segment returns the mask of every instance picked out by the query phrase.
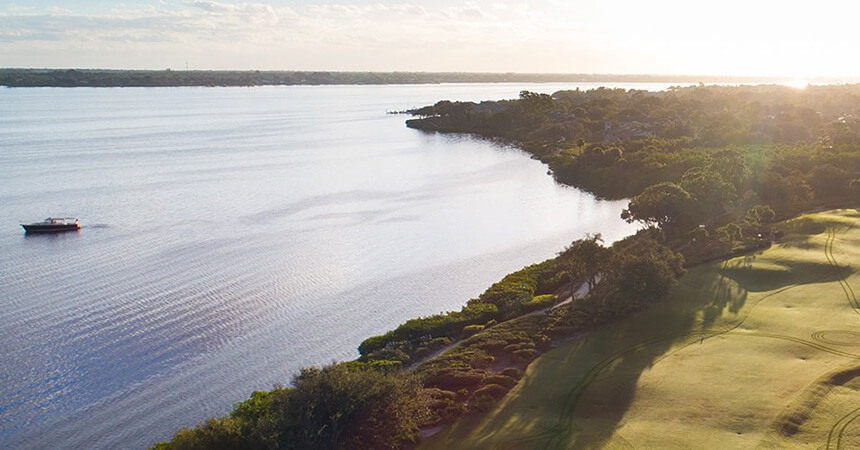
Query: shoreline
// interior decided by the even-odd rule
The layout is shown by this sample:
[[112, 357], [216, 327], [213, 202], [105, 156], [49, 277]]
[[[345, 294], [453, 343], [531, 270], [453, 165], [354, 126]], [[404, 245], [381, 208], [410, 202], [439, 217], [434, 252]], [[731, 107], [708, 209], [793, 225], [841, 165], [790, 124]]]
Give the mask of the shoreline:
[[[617, 74], [513, 73], [468, 72], [356, 72], [302, 71], [216, 70], [142, 70], [63, 68], [46, 69], [26, 68], [0, 68], [0, 86], [12, 87], [228, 87], [314, 85], [407, 85], [461, 83], [471, 84], [488, 83], [679, 83], [687, 84], [708, 83], [772, 84], [797, 83], [797, 79], [790, 77], [736, 76], [717, 75]], [[804, 80], [810, 83], [835, 84], [859, 81], [840, 78], [817, 77]]]

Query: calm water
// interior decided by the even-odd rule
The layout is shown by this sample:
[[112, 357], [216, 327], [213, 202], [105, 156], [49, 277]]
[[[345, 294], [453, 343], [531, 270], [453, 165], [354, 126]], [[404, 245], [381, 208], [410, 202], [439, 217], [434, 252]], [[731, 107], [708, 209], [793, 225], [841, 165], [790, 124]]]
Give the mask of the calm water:
[[[586, 232], [600, 231], [611, 241], [633, 230], [618, 218], [624, 202], [600, 202], [588, 194], [554, 184], [545, 167], [519, 151], [470, 138], [423, 133], [404, 127], [405, 116], [384, 114], [447, 99], [472, 100], [512, 98], [523, 88], [549, 93], [570, 85], [481, 85], [114, 89], [0, 89], [0, 350], [0, 448], [139, 448], [170, 437], [178, 428], [227, 411], [252, 391], [287, 383], [299, 367], [355, 358], [360, 340], [389, 329], [409, 318], [457, 308], [508, 272], [549, 257]], [[17, 223], [51, 216], [79, 216], [84, 226], [81, 232], [54, 236], [25, 236]], [[657, 90], [667, 85], [626, 85]]]

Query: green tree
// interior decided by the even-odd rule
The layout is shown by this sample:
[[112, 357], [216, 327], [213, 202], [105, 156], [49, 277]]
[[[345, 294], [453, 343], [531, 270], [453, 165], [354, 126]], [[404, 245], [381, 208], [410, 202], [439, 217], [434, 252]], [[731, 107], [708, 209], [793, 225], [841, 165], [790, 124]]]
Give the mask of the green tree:
[[694, 205], [693, 197], [683, 188], [675, 183], [663, 182], [648, 187], [640, 194], [632, 198], [628, 205], [628, 208], [623, 211], [621, 217], [628, 222], [639, 221], [649, 225], [656, 225], [668, 233], [679, 231], [692, 224], [694, 215], [692, 209]]
[[758, 226], [770, 224], [775, 220], [775, 213], [771, 207], [767, 205], [757, 205], [746, 211], [745, 220], [751, 224]]
[[728, 243], [733, 245], [736, 242], [741, 240], [743, 236], [741, 227], [735, 223], [730, 223], [716, 230], [721, 240]]
[[735, 187], [732, 183], [725, 181], [718, 171], [704, 167], [695, 167], [686, 171], [682, 176], [680, 186], [695, 198], [697, 205], [696, 217], [704, 218], [719, 214], [727, 210], [737, 199], [737, 195]]
[[612, 245], [605, 278], [597, 289], [603, 291], [604, 303], [612, 315], [623, 315], [629, 312], [641, 309], [664, 298], [678, 276], [684, 273], [684, 257], [656, 240], [654, 230], [643, 230]]
[[604, 266], [608, 250], [602, 244], [603, 240], [600, 233], [588, 234], [583, 238], [575, 241], [566, 247], [558, 256], [558, 261], [562, 271], [568, 275], [570, 282], [570, 296], [573, 297], [576, 281], [581, 279], [587, 282], [589, 290], [593, 289]]
[[797, 173], [791, 173], [786, 176], [772, 171], [765, 174], [760, 182], [759, 195], [761, 200], [772, 206], [775, 212], [781, 216], [786, 216], [797, 212], [803, 210], [811, 199], [812, 192], [804, 177]]
[[746, 163], [744, 155], [741, 151], [736, 148], [724, 148], [710, 155], [707, 160], [705, 167], [710, 172], [721, 174], [722, 178], [734, 186], [738, 191], [745, 184], [750, 174], [750, 170]]
[[294, 388], [277, 388], [269, 392], [254, 392], [249, 399], [238, 404], [228, 417], [210, 419], [194, 428], [180, 430], [171, 441], [157, 444], [153, 447], [158, 450], [185, 449], [193, 450], [224, 449], [395, 449], [413, 444], [419, 438], [418, 427], [429, 419], [429, 397], [419, 381], [414, 375], [399, 371], [377, 370], [358, 361], [328, 365], [322, 368], [311, 367], [302, 369], [293, 379]]
[[388, 449], [399, 448], [418, 439], [418, 427], [429, 417], [428, 400], [415, 376], [401, 372], [387, 374], [361, 365], [335, 364], [320, 368], [303, 368], [293, 381], [295, 389], [272, 400], [272, 412], [275, 419], [272, 423], [280, 448], [313, 449], [346, 448], [371, 448]]
[[528, 113], [537, 114], [546, 112], [552, 108], [553, 104], [553, 100], [550, 95], [523, 90], [519, 95], [521, 107]]
[[816, 199], [824, 199], [832, 197], [838, 197], [846, 195], [849, 191], [845, 188], [850, 185], [850, 177], [847, 171], [828, 163], [817, 165], [812, 169], [810, 176], [810, 186], [814, 193]]

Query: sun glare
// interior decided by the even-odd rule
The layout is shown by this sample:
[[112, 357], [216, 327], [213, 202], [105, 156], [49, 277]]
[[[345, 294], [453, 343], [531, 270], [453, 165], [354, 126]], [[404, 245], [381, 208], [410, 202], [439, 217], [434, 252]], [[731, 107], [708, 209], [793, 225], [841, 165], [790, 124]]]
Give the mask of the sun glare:
[[781, 83], [780, 84], [797, 89], [805, 89], [809, 84], [808, 80], [802, 79], [796, 79], [787, 81]]

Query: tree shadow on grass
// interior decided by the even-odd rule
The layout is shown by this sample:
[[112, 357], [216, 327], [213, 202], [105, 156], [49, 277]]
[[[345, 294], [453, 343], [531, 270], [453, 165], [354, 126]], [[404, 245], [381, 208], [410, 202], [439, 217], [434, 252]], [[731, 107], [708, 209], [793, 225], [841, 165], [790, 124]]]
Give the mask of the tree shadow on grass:
[[[658, 362], [684, 347], [701, 343], [707, 338], [729, 330], [741, 324], [755, 305], [742, 312], [750, 293], [777, 292], [798, 285], [836, 281], [854, 273], [849, 267], [838, 267], [823, 259], [787, 259], [758, 261], [762, 251], [758, 253], [695, 269], [675, 291], [669, 301], [614, 326], [593, 338], [605, 341], [602, 347], [616, 349], [609, 357], [613, 361], [599, 369], [600, 375], [587, 383], [578, 397], [572, 422], [586, 424], [575, 432], [568, 432], [566, 439], [551, 439], [549, 447], [595, 448], [605, 446], [613, 436], [632, 403], [641, 374]], [[729, 320], [717, 321], [728, 311], [736, 316]], [[806, 237], [797, 236], [793, 241], [808, 241]], [[804, 225], [809, 228], [820, 224], [813, 223]], [[767, 297], [759, 296], [757, 302]]]
[[[670, 300], [596, 331], [585, 339], [564, 345], [546, 354], [535, 363], [519, 389], [511, 393], [501, 408], [482, 419], [464, 426], [470, 430], [469, 435], [475, 445], [500, 448], [597, 448], [607, 443], [632, 403], [640, 376], [672, 351], [689, 344], [696, 344], [713, 332], [709, 328], [714, 319], [728, 309], [740, 309], [746, 300], [747, 292], [730, 279], [720, 274], [713, 263], [708, 270], [692, 270], [686, 282], [677, 289]], [[702, 312], [707, 310], [712, 317], [710, 323], [703, 325]], [[507, 440], [495, 434], [504, 429], [501, 435], [517, 437]]]
[[734, 281], [746, 291], [755, 292], [763, 292], [777, 290], [792, 285], [828, 282], [836, 281], [854, 273], [852, 268], [844, 266], [835, 266], [827, 261], [781, 260], [777, 263], [770, 263], [766, 265], [754, 265], [755, 257], [746, 257], [725, 262], [718, 271], [721, 275]]
[[711, 263], [691, 269], [666, 302], [600, 329], [579, 341], [565, 344], [538, 359], [518, 389], [509, 394], [499, 409], [464, 426], [471, 441], [483, 447], [510, 448], [596, 448], [615, 443], [610, 441], [622, 438], [615, 433], [633, 403], [641, 375], [664, 359], [689, 346], [702, 344], [706, 339], [729, 331], [739, 326], [760, 301], [765, 301], [770, 295], [798, 285], [836, 281], [852, 273], [850, 267], [838, 266], [815, 251], [823, 251], [821, 239], [813, 237], [828, 230], [828, 223], [820, 220], [802, 220], [792, 225], [791, 236], [781, 243], [783, 248], [763, 259], [760, 252], [720, 263]]
[[737, 313], [746, 302], [748, 291], [730, 278], [721, 274], [711, 266], [711, 270], [690, 273], [688, 283], [678, 288], [670, 301], [653, 307], [594, 336], [590, 345], [586, 344], [581, 351], [583, 355], [607, 355], [601, 363], [594, 366], [597, 374], [585, 382], [573, 400], [577, 401], [571, 422], [582, 424], [547, 440], [548, 448], [597, 448], [605, 446], [615, 433], [622, 419], [632, 404], [641, 375], [670, 354], [689, 345], [699, 345], [706, 338], [721, 331], [721, 326], [717, 326], [717, 319], [727, 311]]
[[[556, 361], [532, 371], [523, 392], [532, 395], [548, 386], [565, 383], [567, 389], [561, 404], [536, 406], [546, 415], [558, 417], [557, 422], [547, 429], [530, 431], [531, 440], [523, 440], [513, 447], [570, 448], [598, 448], [608, 444], [633, 402], [641, 375], [661, 360], [687, 346], [701, 344], [707, 338], [727, 331], [739, 325], [755, 305], [745, 310], [750, 293], [777, 291], [797, 285], [834, 281], [848, 275], [847, 268], [836, 269], [825, 261], [798, 260], [758, 261], [760, 253], [696, 268], [690, 271], [669, 300], [599, 331], [576, 345], [568, 346], [563, 362]], [[497, 415], [498, 423], [486, 423], [485, 431], [505, 426], [502, 419], [511, 416]], [[541, 414], [541, 411], [520, 411], [522, 421], [537, 424], [528, 414]], [[546, 355], [557, 360], [562, 355]], [[555, 398], [545, 403], [560, 401]]]

